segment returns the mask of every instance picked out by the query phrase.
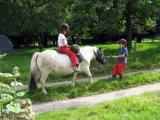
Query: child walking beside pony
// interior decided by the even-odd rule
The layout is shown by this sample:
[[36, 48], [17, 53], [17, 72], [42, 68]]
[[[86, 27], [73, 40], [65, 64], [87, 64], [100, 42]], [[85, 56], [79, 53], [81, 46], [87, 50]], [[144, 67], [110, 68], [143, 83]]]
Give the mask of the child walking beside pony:
[[112, 80], [116, 78], [117, 76], [118, 75], [120, 79], [123, 78], [124, 72], [124, 70], [127, 64], [127, 58], [128, 54], [127, 43], [125, 39], [121, 39], [120, 41], [119, 39], [120, 51], [119, 49], [119, 54], [116, 56], [112, 56], [112, 58], [117, 59], [118, 59], [117, 63], [116, 64], [112, 69]]

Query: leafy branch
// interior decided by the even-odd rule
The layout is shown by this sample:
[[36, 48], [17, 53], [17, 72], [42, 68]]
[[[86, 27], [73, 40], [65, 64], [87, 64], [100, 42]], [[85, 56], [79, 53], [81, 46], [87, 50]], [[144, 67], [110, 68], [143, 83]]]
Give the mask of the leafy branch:
[[15, 113], [19, 113], [21, 110], [21, 106], [20, 104], [16, 102], [17, 97], [21, 97], [24, 96], [25, 93], [23, 92], [18, 92], [16, 89], [17, 86], [22, 86], [24, 85], [20, 82], [18, 82], [15, 80], [19, 77], [20, 77], [19, 69], [18, 67], [14, 67], [13, 69], [13, 73], [12, 74], [8, 73], [0, 73], [0, 77], [2, 78], [6, 78], [11, 79], [14, 81], [9, 85], [5, 84], [1, 82], [0, 83], [0, 102], [1, 116], [2, 120], [3, 120], [2, 113], [3, 115], [4, 110], [4, 106], [6, 107], [8, 111], [13, 113], [12, 120], [14, 120], [14, 115]]

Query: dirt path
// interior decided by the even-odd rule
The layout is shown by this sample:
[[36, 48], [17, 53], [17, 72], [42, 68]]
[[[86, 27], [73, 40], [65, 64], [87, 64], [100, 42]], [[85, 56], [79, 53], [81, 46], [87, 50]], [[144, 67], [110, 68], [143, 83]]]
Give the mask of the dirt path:
[[156, 84], [145, 85], [136, 87], [123, 90], [116, 91], [112, 92], [105, 93], [92, 96], [87, 97], [83, 97], [72, 99], [59, 101], [53, 102], [49, 102], [37, 104], [33, 105], [33, 111], [37, 114], [50, 111], [54, 111], [60, 109], [64, 109], [78, 106], [82, 106], [95, 105], [106, 101], [115, 100], [125, 97], [130, 96], [142, 94], [142, 93], [147, 92], [160, 90], [160, 83], [156, 83]]
[[[51, 87], [65, 85], [63, 84], [68, 85], [72, 84], [71, 83], [71, 80], [69, 81], [55, 82], [51, 83], [47, 83], [46, 86], [47, 87]], [[125, 73], [126, 76], [131, 75], [133, 75], [146, 72], [160, 72], [160, 69], [156, 69], [154, 70], [146, 70], [135, 72], [133, 72]], [[95, 77], [94, 76], [93, 81], [102, 80], [111, 78], [111, 75], [106, 75], [108, 76]], [[28, 89], [28, 86], [26, 85], [18, 87], [17, 86], [17, 90], [23, 90]], [[80, 79], [76, 80], [77, 84], [79, 82], [88, 82], [88, 79], [86, 78], [82, 78], [84, 79]], [[37, 86], [40, 87], [40, 85]]]

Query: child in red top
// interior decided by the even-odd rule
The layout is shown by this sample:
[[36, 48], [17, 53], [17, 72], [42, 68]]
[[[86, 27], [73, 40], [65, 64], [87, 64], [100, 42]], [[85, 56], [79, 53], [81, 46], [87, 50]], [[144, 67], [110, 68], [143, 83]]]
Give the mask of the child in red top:
[[70, 45], [69, 47], [66, 37], [65, 38], [65, 34], [66, 36], [69, 31], [69, 25], [65, 23], [64, 22], [61, 26], [60, 31], [58, 38], [58, 47], [59, 51], [68, 55], [71, 61], [71, 67], [72, 65], [74, 72], [76, 70], [79, 64], [79, 62], [77, 58], [75, 53], [70, 50]]
[[112, 69], [112, 79], [115, 79], [118, 74], [121, 80], [122, 76], [123, 77], [125, 66], [126, 68], [127, 62], [127, 56], [128, 54], [127, 43], [125, 39], [121, 39], [119, 42], [120, 48], [119, 55], [115, 56], [112, 56], [112, 58], [118, 59], [118, 61], [114, 67]]

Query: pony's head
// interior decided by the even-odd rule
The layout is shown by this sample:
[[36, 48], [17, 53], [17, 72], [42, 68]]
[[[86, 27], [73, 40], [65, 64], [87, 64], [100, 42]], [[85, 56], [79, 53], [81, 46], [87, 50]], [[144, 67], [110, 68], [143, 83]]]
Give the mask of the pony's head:
[[94, 53], [96, 57], [96, 59], [99, 63], [104, 64], [106, 63], [106, 58], [104, 54], [102, 49], [100, 48], [98, 48]]

